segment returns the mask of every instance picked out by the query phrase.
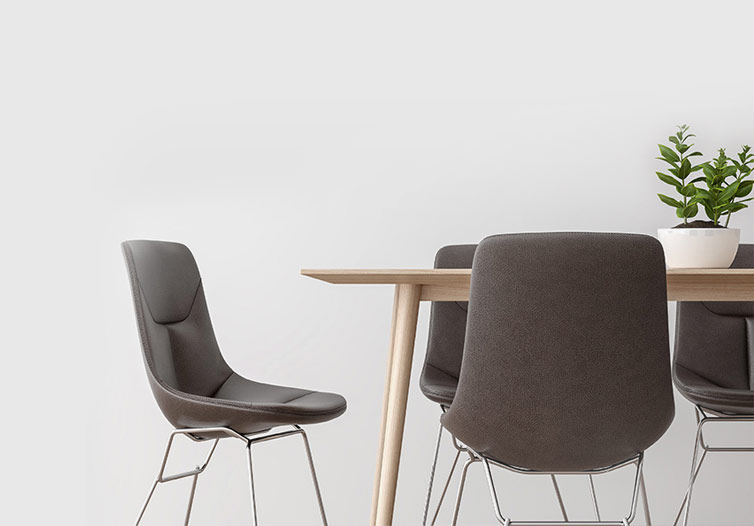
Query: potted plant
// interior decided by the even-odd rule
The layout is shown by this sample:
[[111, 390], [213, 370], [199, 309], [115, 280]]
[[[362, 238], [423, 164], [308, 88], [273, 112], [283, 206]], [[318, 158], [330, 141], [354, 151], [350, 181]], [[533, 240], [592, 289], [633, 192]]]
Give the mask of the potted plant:
[[[668, 164], [667, 173], [656, 172], [659, 179], [674, 188], [679, 197], [675, 198], [664, 194], [657, 194], [662, 202], [676, 209], [676, 215], [683, 221], [672, 228], [658, 230], [658, 236], [665, 250], [666, 262], [669, 268], [728, 268], [735, 257], [740, 239], [740, 230], [728, 227], [732, 214], [747, 207], [745, 203], [754, 197], [747, 197], [752, 191], [754, 181], [748, 179], [754, 167], [754, 157], [749, 146], [743, 146], [738, 159], [728, 158], [725, 149], [719, 149], [717, 158], [694, 165], [691, 159], [702, 156], [700, 152], [692, 150], [693, 144], [687, 143], [694, 135], [689, 132], [689, 126], [678, 126], [677, 133], [667, 138], [673, 146], [659, 144], [660, 155], [658, 159]], [[701, 207], [709, 220], [690, 220], [697, 216]], [[701, 175], [693, 176], [701, 171]]]

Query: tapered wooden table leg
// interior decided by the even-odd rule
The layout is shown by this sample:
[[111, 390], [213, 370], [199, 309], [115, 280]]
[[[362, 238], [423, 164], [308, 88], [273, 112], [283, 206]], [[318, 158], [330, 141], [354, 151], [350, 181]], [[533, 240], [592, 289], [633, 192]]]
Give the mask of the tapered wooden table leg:
[[392, 314], [390, 339], [388, 350], [387, 370], [383, 395], [382, 412], [382, 416], [378, 446], [376, 463], [375, 478], [373, 489], [371, 512], [369, 525], [375, 526], [376, 521], [381, 475], [383, 451], [388, 408], [393, 357], [394, 341], [399, 299], [399, 286], [395, 285], [395, 290]]
[[391, 347], [388, 360], [388, 374], [383, 401], [383, 415], [377, 471], [373, 496], [371, 524], [378, 526], [391, 526], [396, 491], [406, 409], [421, 292], [421, 285], [397, 284], [395, 293], [391, 334]]

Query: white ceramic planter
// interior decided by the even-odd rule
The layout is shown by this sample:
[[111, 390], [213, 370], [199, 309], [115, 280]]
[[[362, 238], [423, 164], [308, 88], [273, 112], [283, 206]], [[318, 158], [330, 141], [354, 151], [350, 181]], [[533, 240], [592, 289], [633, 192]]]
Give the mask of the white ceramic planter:
[[679, 228], [675, 229], [658, 229], [658, 237], [664, 249], [667, 267], [672, 268], [728, 268], [733, 261], [737, 252], [740, 239], [740, 230], [729, 228]]

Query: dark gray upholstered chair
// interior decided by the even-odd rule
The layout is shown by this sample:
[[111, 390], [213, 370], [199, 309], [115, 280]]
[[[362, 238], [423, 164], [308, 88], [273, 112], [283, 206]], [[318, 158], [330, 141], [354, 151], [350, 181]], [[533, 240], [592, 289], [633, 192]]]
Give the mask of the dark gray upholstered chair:
[[628, 524], [633, 520], [640, 489], [648, 518], [642, 472], [643, 452], [663, 435], [674, 417], [670, 362], [664, 253], [657, 239], [642, 235], [582, 233], [506, 234], [487, 238], [478, 245], [473, 264], [465, 346], [457, 393], [449, 409], [440, 419], [445, 428], [469, 449], [456, 506], [457, 515], [466, 470], [474, 462], [483, 462], [497, 520], [505, 526], [513, 523], [501, 512], [490, 468], [491, 463], [518, 473], [602, 473], [629, 465], [637, 466], [630, 512], [621, 520], [603, 523], [596, 508], [599, 524]]
[[[249, 380], [234, 372], [224, 360], [217, 344], [210, 320], [200, 275], [193, 256], [187, 247], [177, 243], [141, 240], [124, 242], [122, 246], [128, 270], [145, 364], [151, 389], [162, 412], [175, 429], [170, 435], [160, 470], [136, 521], [138, 525], [158, 484], [187, 477], [193, 478], [185, 520], [188, 525], [198, 477], [206, 468], [220, 439], [231, 437], [245, 442], [247, 452], [253, 523], [258, 524], [252, 463], [251, 446], [256, 443], [299, 434], [303, 439], [323, 523], [327, 523], [307, 436], [300, 425], [330, 421], [346, 411], [346, 399], [336, 394], [265, 384]], [[178, 434], [196, 441], [212, 440], [213, 444], [204, 463], [195, 469], [174, 475], [165, 475], [164, 471], [173, 441]], [[286, 425], [291, 429], [269, 433], [272, 428]]]
[[[461, 366], [466, 330], [468, 302], [433, 302], [431, 309], [428, 344], [420, 380], [420, 390], [431, 401], [438, 404], [443, 413], [450, 407], [456, 392]], [[443, 246], [435, 255], [434, 268], [441, 269], [451, 268], [460, 269], [468, 269], [472, 267], [476, 244]], [[451, 437], [456, 452], [430, 524], [434, 525], [461, 455], [467, 449]], [[443, 430], [442, 423], [439, 428], [423, 515], [422, 525], [426, 525], [427, 521]], [[568, 519], [557, 482], [553, 476], [552, 480], [563, 516]]]
[[[682, 395], [696, 406], [697, 431], [689, 485], [674, 525], [683, 513], [683, 525], [687, 524], [693, 486], [707, 452], [754, 452], [754, 447], [711, 447], [704, 441], [703, 426], [716, 422], [754, 422], [754, 302], [679, 302], [677, 306], [676, 331], [673, 373], [675, 386]], [[740, 245], [732, 268], [754, 268], [754, 245]]]

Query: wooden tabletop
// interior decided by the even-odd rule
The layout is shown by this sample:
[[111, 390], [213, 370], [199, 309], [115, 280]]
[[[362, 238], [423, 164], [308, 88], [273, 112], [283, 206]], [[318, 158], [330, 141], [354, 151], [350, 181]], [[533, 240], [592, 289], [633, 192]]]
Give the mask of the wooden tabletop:
[[[300, 274], [334, 284], [405, 284], [422, 285], [421, 299], [432, 301], [467, 301], [471, 275], [471, 269], [303, 269]], [[754, 269], [668, 269], [667, 273], [668, 301], [754, 301]]]

